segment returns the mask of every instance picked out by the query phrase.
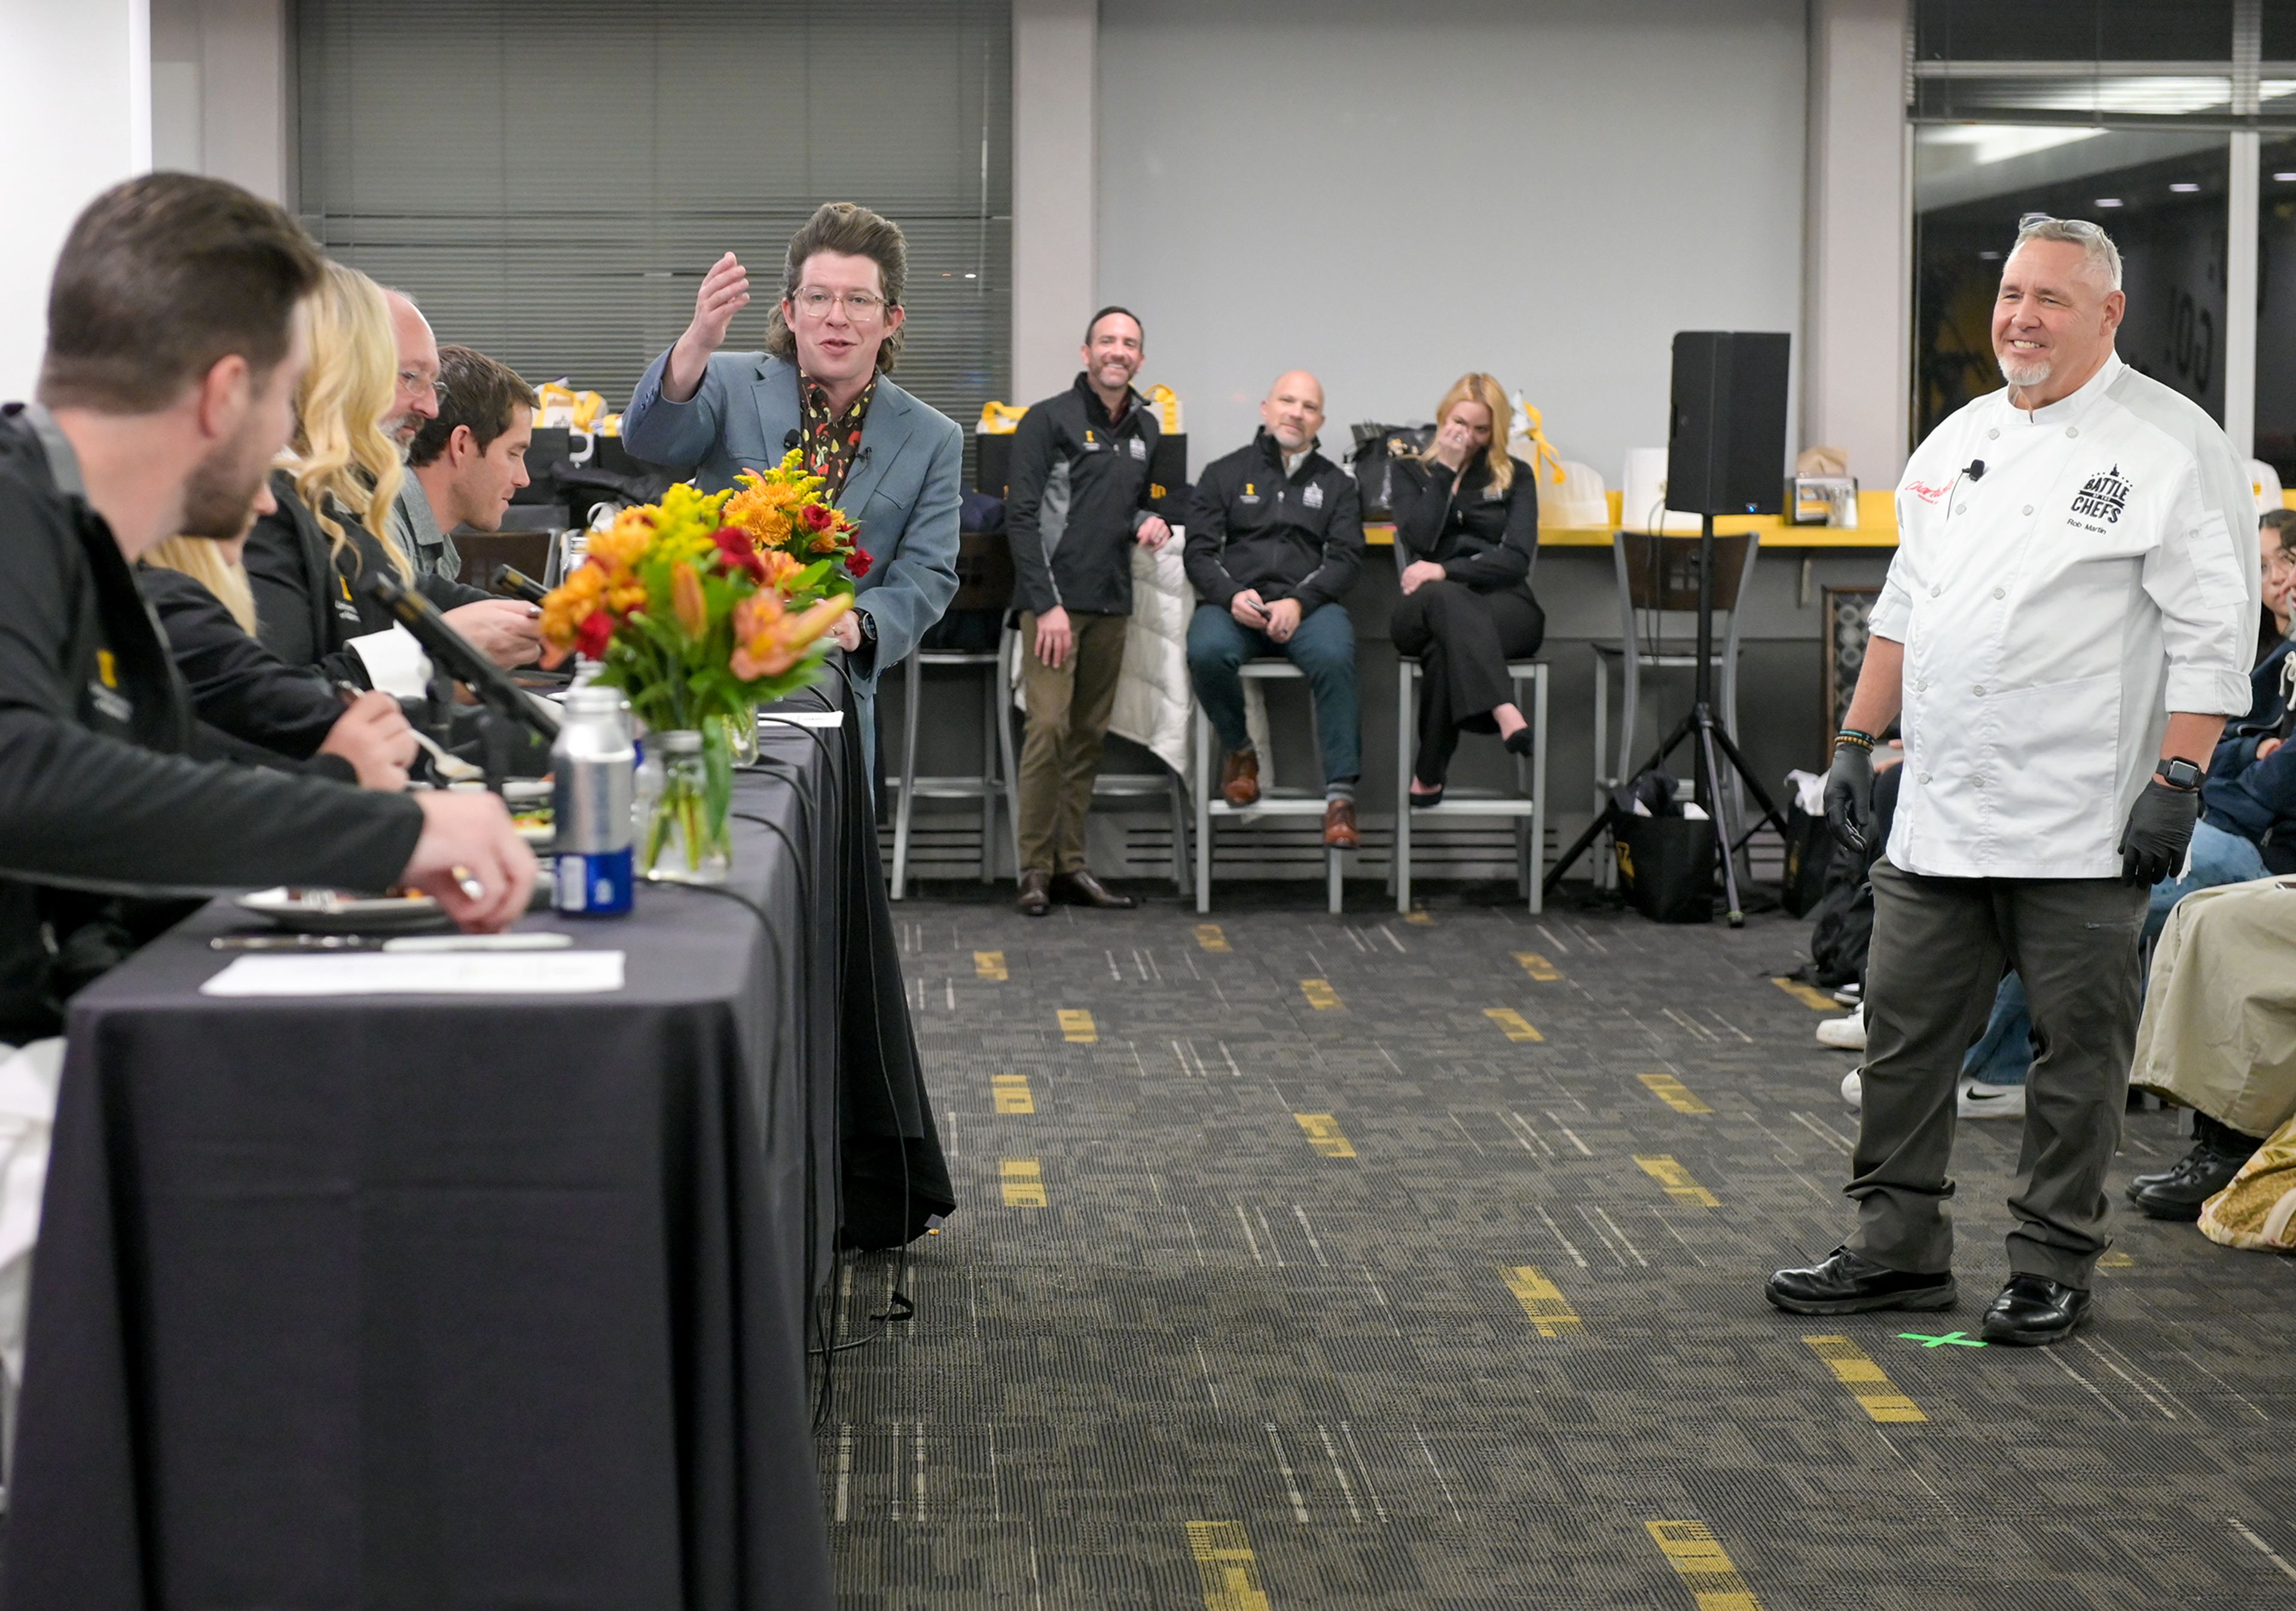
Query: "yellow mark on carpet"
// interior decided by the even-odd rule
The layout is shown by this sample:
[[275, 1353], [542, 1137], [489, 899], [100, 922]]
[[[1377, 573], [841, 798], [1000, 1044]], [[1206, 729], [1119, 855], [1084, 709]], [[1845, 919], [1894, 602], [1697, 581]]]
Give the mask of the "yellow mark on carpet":
[[1010, 1073], [991, 1076], [996, 1112], [1001, 1114], [1028, 1114], [1036, 1111], [1028, 1078], [1023, 1074]]
[[1650, 1072], [1637, 1077], [1654, 1096], [1678, 1113], [1698, 1114], [1710, 1114], [1714, 1111], [1693, 1094], [1675, 1075]]
[[1487, 1008], [1484, 1015], [1496, 1023], [1511, 1041], [1543, 1041], [1544, 1036], [1516, 1011], [1511, 1008]]
[[1004, 952], [1000, 950], [976, 950], [974, 954], [977, 974], [981, 980], [1005, 982], [1009, 977]]
[[1709, 1525], [1693, 1518], [1646, 1521], [1646, 1530], [1679, 1574], [1699, 1611], [1762, 1611], [1761, 1602], [1750, 1590]]
[[1560, 1290], [1535, 1267], [1502, 1267], [1503, 1278], [1541, 1336], [1552, 1338], [1561, 1336], [1564, 1327], [1577, 1329], [1583, 1324]]
[[1216, 924], [1202, 924], [1195, 926], [1195, 936], [1200, 947], [1209, 952], [1227, 952], [1232, 949], [1221, 926]]
[[1254, 1553], [1242, 1524], [1231, 1522], [1190, 1522], [1185, 1525], [1190, 1551], [1200, 1569], [1201, 1591], [1207, 1611], [1270, 1611], [1271, 1601], [1264, 1588]]
[[1534, 981], [1545, 982], [1560, 981], [1563, 976], [1559, 969], [1543, 955], [1534, 952], [1515, 952], [1514, 958], [1526, 974]]
[[1041, 1208], [1048, 1204], [1038, 1158], [1004, 1158], [999, 1164], [1004, 1205], [1015, 1207]]
[[1882, 1369], [1845, 1336], [1808, 1336], [1801, 1339], [1832, 1370], [1839, 1382], [1847, 1386], [1873, 1419], [1878, 1423], [1923, 1422], [1929, 1418], [1910, 1399], [1897, 1392]]
[[1850, 1011], [1833, 999], [1828, 993], [1799, 981], [1784, 977], [1774, 977], [1772, 981], [1781, 990], [1815, 1010], [1836, 1014]]
[[2136, 1262], [2126, 1253], [2112, 1251], [2103, 1255], [2098, 1262], [2098, 1268], [2115, 1269], [2124, 1269], [2133, 1267]]
[[1092, 1012], [1085, 1009], [1058, 1009], [1057, 1016], [1066, 1040], [1072, 1042], [1095, 1042], [1098, 1037]]
[[1334, 1115], [1327, 1114], [1296, 1114], [1295, 1118], [1315, 1151], [1323, 1156], [1342, 1158], [1357, 1156], [1357, 1152], [1340, 1127]]
[[1644, 1171], [1664, 1186], [1669, 1196], [1677, 1200], [1709, 1208], [1719, 1207], [1718, 1198], [1701, 1184], [1670, 1155], [1636, 1155], [1635, 1161]]
[[1403, 919], [1407, 923], [1414, 925], [1426, 926], [1432, 925], [1434, 921], [1423, 908], [1415, 908]]
[[1327, 982], [1322, 979], [1308, 979], [1300, 982], [1302, 993], [1310, 1007], [1317, 1010], [1336, 1009], [1343, 1006], [1338, 994]]

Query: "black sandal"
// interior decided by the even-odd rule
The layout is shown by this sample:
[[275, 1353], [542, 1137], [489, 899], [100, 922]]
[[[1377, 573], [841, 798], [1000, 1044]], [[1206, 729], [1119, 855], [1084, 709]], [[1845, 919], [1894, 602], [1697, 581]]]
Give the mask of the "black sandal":
[[[1444, 785], [1439, 785], [1430, 793], [1424, 793], [1407, 788], [1406, 792], [1410, 806], [1415, 809], [1425, 809], [1439, 805], [1444, 796]], [[1414, 782], [1419, 781], [1414, 777]]]

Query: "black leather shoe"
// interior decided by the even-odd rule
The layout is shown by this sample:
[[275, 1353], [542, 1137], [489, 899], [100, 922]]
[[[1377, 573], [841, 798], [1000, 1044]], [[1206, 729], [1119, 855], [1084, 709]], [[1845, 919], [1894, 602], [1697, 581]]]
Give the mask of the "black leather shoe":
[[1022, 914], [1039, 918], [1047, 914], [1051, 901], [1048, 888], [1051, 875], [1040, 870], [1031, 870], [1021, 873], [1019, 879], [1017, 907]]
[[2225, 1188], [2247, 1160], [2246, 1156], [2227, 1154], [2203, 1139], [2167, 1171], [2136, 1177], [2130, 1181], [2127, 1193], [2129, 1201], [2146, 1217], [2189, 1222], [2197, 1220], [2207, 1199]]
[[2089, 1292], [2032, 1274], [2013, 1275], [1981, 1319], [1980, 1336], [1988, 1342], [2020, 1345], [2047, 1345], [2066, 1338], [2087, 1318], [2092, 1303]]
[[1111, 891], [1088, 870], [1080, 868], [1074, 872], [1056, 875], [1051, 882], [1050, 892], [1053, 899], [1062, 903], [1113, 909], [1131, 909], [1136, 905], [1136, 898]]
[[1957, 1289], [1950, 1271], [1930, 1273], [1900, 1271], [1881, 1265], [1844, 1247], [1838, 1247], [1816, 1266], [1778, 1270], [1766, 1282], [1765, 1295], [1774, 1306], [1797, 1314], [1830, 1315], [1890, 1309], [1935, 1311], [1952, 1308], [1957, 1300]]

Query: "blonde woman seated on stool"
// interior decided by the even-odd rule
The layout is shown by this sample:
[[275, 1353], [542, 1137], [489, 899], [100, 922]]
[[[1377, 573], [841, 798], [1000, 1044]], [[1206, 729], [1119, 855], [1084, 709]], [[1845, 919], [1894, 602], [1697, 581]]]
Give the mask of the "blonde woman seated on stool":
[[1392, 499], [1404, 597], [1391, 618], [1391, 637], [1398, 652], [1423, 662], [1410, 799], [1422, 807], [1439, 803], [1460, 731], [1494, 732], [1516, 754], [1529, 754], [1532, 735], [1514, 697], [1506, 663], [1536, 653], [1544, 638], [1544, 616], [1528, 584], [1538, 536], [1534, 470], [1506, 454], [1502, 429], [1510, 405], [1496, 379], [1480, 371], [1461, 376], [1439, 404], [1437, 434], [1423, 455], [1397, 464]]
[[2223, 1188], [2264, 1140], [2296, 1114], [2296, 889], [2277, 876], [2192, 892], [2175, 905], [2157, 943], [2132, 1067], [2131, 1084], [2194, 1112], [2194, 1145], [2169, 1170], [2134, 1178], [2127, 1191], [2132, 1204], [2149, 1217], [2192, 1221], [2206, 1200]]

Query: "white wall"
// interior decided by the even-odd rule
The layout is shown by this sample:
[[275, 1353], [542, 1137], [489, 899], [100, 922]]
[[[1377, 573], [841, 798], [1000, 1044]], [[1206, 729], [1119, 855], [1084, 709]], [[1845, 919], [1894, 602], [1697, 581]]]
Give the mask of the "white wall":
[[285, 0], [151, 0], [154, 167], [203, 173], [232, 181], [268, 200], [289, 203], [291, 118]]
[[30, 396], [45, 337], [45, 303], [54, 260], [72, 221], [93, 196], [113, 183], [150, 168], [152, 144], [149, 13], [144, 0], [0, 0], [0, 149], [8, 152], [6, 227], [0, 230], [0, 399]]
[[1147, 329], [1146, 381], [1170, 382], [1184, 399], [1196, 464], [1248, 440], [1265, 386], [1288, 366], [1313, 367], [1327, 386], [1330, 447], [1357, 419], [1423, 418], [1460, 372], [1483, 367], [1544, 408], [1549, 436], [1617, 484], [1627, 448], [1665, 442], [1670, 335], [1685, 327], [1798, 331], [1801, 296], [1807, 74], [1805, 0], [1445, 0], [1410, 7], [1373, 0], [1103, 0], [1100, 23], [1099, 292], [1141, 311]]
[[1096, 218], [1095, 160], [1097, 0], [1013, 0], [1013, 377], [1006, 400], [1027, 404], [1068, 385], [1084, 324], [1095, 307]]

